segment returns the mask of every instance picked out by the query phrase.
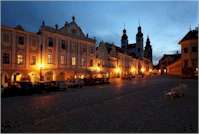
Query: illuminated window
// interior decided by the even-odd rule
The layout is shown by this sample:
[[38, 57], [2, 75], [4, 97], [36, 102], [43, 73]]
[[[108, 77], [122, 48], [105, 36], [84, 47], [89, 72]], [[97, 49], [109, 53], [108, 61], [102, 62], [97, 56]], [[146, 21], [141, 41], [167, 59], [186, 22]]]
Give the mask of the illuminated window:
[[81, 65], [84, 66], [85, 64], [85, 59], [83, 57], [81, 60]]
[[3, 64], [9, 64], [9, 54], [7, 53], [3, 53]]
[[32, 56], [31, 63], [31, 65], [35, 65], [36, 63], [36, 56]]
[[72, 65], [76, 65], [76, 57], [72, 57]]
[[53, 63], [52, 60], [53, 62], [52, 55], [53, 54], [48, 54], [48, 64], [52, 64]]
[[60, 56], [60, 60], [61, 64], [65, 64], [65, 58], [62, 54], [62, 56]]
[[19, 54], [17, 56], [17, 64], [19, 65], [24, 63], [24, 59], [23, 55]]

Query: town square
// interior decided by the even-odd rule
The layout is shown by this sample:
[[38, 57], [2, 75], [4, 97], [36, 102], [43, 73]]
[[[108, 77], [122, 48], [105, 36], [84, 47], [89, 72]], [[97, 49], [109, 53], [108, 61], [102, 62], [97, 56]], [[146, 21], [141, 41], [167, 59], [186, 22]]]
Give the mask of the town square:
[[[104, 2], [94, 1], [93, 2], [83, 1], [74, 2], [70, 1], [36, 1], [32, 2], [24, 1], [5, 1], [1, 2], [2, 8], [1, 19], [1, 133], [79, 133], [83, 132], [88, 133], [198, 133], [198, 22], [197, 13], [199, 1], [189, 1], [178, 2], [176, 1], [161, 2], [151, 1], [144, 2], [128, 1], [121, 2], [115, 1]], [[172, 8], [176, 12], [171, 12]]]

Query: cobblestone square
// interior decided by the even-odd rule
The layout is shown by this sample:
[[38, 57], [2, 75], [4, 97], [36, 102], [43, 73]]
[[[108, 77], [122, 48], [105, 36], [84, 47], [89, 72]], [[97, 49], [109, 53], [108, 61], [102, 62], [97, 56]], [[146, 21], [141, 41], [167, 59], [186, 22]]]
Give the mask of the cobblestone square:
[[[126, 80], [117, 79], [111, 80], [111, 84], [107, 85], [101, 85], [84, 87], [75, 91], [71, 91], [53, 92], [45, 94], [37, 94], [30, 96], [20, 96], [4, 98], [1, 99], [2, 109], [1, 132], [48, 132], [128, 132], [198, 132], [198, 86], [197, 88], [198, 81], [196, 80], [183, 79], [170, 77], [159, 77], [155, 77], [146, 79]], [[165, 98], [165, 92], [172, 88], [178, 87], [181, 83], [186, 85], [186, 89], [184, 89], [185, 96], [174, 99]]]

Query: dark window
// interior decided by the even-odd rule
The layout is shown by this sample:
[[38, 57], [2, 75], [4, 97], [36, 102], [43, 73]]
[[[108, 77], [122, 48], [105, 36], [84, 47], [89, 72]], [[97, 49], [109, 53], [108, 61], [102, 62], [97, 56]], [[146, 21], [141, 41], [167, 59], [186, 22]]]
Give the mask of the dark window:
[[187, 53], [188, 52], [188, 48], [184, 48], [184, 53]]
[[94, 49], [95, 48], [91, 47], [91, 53], [94, 53]]
[[3, 53], [3, 64], [9, 64], [9, 54], [7, 53]]
[[138, 52], [140, 52], [140, 48], [138, 48]]
[[184, 60], [184, 66], [185, 68], [188, 67], [188, 60]]
[[197, 47], [192, 47], [192, 52], [197, 52]]
[[61, 42], [61, 48], [64, 49], [66, 48], [65, 43], [65, 41], [63, 39]]
[[52, 38], [48, 38], [48, 45], [49, 47], [53, 47], [53, 39]]
[[23, 36], [19, 36], [18, 39], [18, 44], [23, 45], [24, 43], [24, 37]]

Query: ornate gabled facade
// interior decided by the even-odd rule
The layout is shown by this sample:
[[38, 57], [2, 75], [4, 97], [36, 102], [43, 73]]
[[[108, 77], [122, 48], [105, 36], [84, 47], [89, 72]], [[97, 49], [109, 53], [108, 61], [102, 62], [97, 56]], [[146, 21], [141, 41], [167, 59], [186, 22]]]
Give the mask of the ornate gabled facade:
[[38, 33], [34, 33], [25, 31], [22, 26], [18, 26], [14, 28], [10, 27], [2, 26], [1, 29], [2, 34], [1, 35], [2, 40], [1, 45], [1, 54], [2, 58], [1, 63], [1, 82], [5, 87], [9, 83], [13, 83], [17, 81], [30, 81], [35, 82], [41, 80], [47, 81], [56, 80], [63, 80], [74, 77], [81, 77], [86, 76], [89, 70], [94, 66], [96, 42], [95, 39], [88, 38], [82, 31], [75, 21], [75, 18], [73, 17], [71, 22], [59, 29], [57, 24], [55, 27], [47, 26], [43, 21]]

